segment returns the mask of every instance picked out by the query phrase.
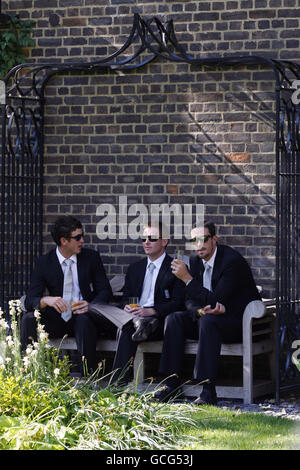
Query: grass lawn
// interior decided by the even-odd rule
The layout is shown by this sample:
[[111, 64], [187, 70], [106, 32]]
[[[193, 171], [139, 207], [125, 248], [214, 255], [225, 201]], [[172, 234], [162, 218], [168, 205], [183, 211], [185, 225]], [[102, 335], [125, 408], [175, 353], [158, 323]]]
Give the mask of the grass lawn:
[[182, 434], [178, 442], [179, 446], [178, 449], [203, 450], [283, 450], [300, 449], [300, 421], [295, 421], [285, 418], [269, 416], [258, 413], [245, 413], [214, 407], [206, 406], [196, 410], [192, 417], [197, 423], [195, 428], [184, 428], [185, 438]]
[[90, 377], [81, 383], [71, 378], [69, 360], [59, 358], [58, 350], [48, 347], [48, 337], [39, 321], [40, 312], [35, 312], [38, 323], [38, 341], [27, 347], [25, 353], [21, 354], [20, 348], [18, 312], [20, 308], [19, 301], [11, 301], [11, 334], [7, 334], [8, 324], [0, 311], [0, 450], [167, 450], [277, 450], [300, 449], [300, 422], [282, 418], [268, 416], [258, 413], [244, 413], [216, 407], [198, 407], [189, 403], [181, 404], [163, 404], [155, 402], [151, 393], [140, 394], [112, 385], [103, 387], [100, 365], [99, 370], [100, 376]]

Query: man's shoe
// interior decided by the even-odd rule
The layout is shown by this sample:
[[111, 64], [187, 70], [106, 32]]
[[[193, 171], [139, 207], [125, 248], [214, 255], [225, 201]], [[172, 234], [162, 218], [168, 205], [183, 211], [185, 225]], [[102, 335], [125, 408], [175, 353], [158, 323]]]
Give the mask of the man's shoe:
[[140, 342], [144, 341], [149, 338], [149, 337], [157, 328], [159, 324], [159, 320], [158, 319], [153, 317], [154, 316], [151, 316], [147, 317], [140, 317], [133, 319], [133, 323], [136, 329], [135, 333], [133, 333], [132, 338], [132, 340], [136, 342]]
[[217, 404], [217, 398], [215, 390], [210, 390], [204, 389], [200, 395], [193, 403], [193, 404], [200, 405], [212, 405], [216, 406]]
[[182, 391], [180, 387], [175, 388], [165, 385], [153, 395], [153, 399], [165, 403], [181, 396], [182, 396]]

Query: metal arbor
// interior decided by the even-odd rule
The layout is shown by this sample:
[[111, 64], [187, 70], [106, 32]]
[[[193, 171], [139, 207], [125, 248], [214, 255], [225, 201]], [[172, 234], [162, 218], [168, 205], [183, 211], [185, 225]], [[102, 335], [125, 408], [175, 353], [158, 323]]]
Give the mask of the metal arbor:
[[[300, 84], [300, 65], [289, 61], [272, 60], [261, 56], [249, 55], [218, 57], [195, 58], [187, 53], [177, 40], [172, 20], [164, 24], [157, 18], [145, 20], [135, 13], [131, 33], [122, 47], [112, 55], [92, 62], [24, 64], [17, 66], [9, 72], [6, 78], [6, 105], [2, 109], [1, 240], [1, 301], [3, 306], [9, 299], [22, 295], [26, 289], [35, 257], [42, 252], [43, 180], [43, 158], [44, 92], [50, 78], [54, 75], [71, 72], [98, 73], [108, 70], [124, 70], [140, 68], [158, 58], [169, 61], [185, 63], [200, 67], [205, 66], [216, 67], [265, 66], [272, 70], [275, 84], [276, 134], [276, 294], [277, 320], [277, 398], [280, 391], [299, 382], [299, 373], [293, 362], [296, 341], [300, 336], [300, 285], [299, 281], [300, 217], [300, 137], [299, 133], [300, 119], [300, 107], [296, 89]], [[131, 45], [136, 50], [126, 56]]]

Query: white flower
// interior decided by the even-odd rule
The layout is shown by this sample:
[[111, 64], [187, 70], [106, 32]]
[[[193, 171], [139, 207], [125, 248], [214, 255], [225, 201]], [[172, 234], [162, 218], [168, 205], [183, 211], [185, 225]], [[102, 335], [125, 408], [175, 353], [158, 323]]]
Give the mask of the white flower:
[[23, 360], [24, 366], [26, 371], [28, 367], [30, 363], [30, 362], [29, 358], [26, 356], [24, 358], [23, 356]]
[[7, 343], [8, 347], [12, 347], [14, 346], [14, 342], [12, 338], [12, 336], [8, 335], [6, 338]]
[[42, 331], [40, 334], [40, 340], [44, 342], [44, 341], [48, 341], [48, 334], [46, 332]]
[[41, 318], [41, 312], [40, 314], [39, 310], [35, 310], [34, 313], [35, 318], [38, 320]]
[[11, 307], [9, 311], [10, 315], [13, 316], [15, 315], [16, 311], [14, 307]]
[[33, 349], [32, 346], [33, 345], [28, 345], [26, 349], [26, 355], [30, 355], [31, 354]]
[[5, 320], [4, 318], [0, 318], [0, 328], [3, 329], [7, 329], [9, 325], [8, 324]]
[[59, 368], [55, 368], [53, 372], [54, 372], [55, 377], [59, 377], [58, 376], [60, 372], [60, 369]]
[[8, 365], [11, 361], [11, 358], [10, 357], [6, 357], [5, 360], [5, 361]]

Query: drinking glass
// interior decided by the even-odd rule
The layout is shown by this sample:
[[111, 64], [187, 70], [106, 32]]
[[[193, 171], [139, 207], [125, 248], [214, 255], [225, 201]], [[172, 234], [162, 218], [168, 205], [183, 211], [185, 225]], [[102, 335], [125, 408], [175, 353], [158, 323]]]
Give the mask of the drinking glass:
[[182, 249], [177, 249], [176, 251], [176, 255], [175, 259], [183, 261], [183, 259], [184, 253]]
[[72, 310], [75, 307], [79, 306], [81, 304], [82, 300], [81, 300], [77, 297], [75, 295], [75, 297], [71, 299], [70, 304]]
[[128, 301], [129, 306], [132, 308], [140, 307], [139, 306], [139, 298], [137, 297], [130, 297]]

